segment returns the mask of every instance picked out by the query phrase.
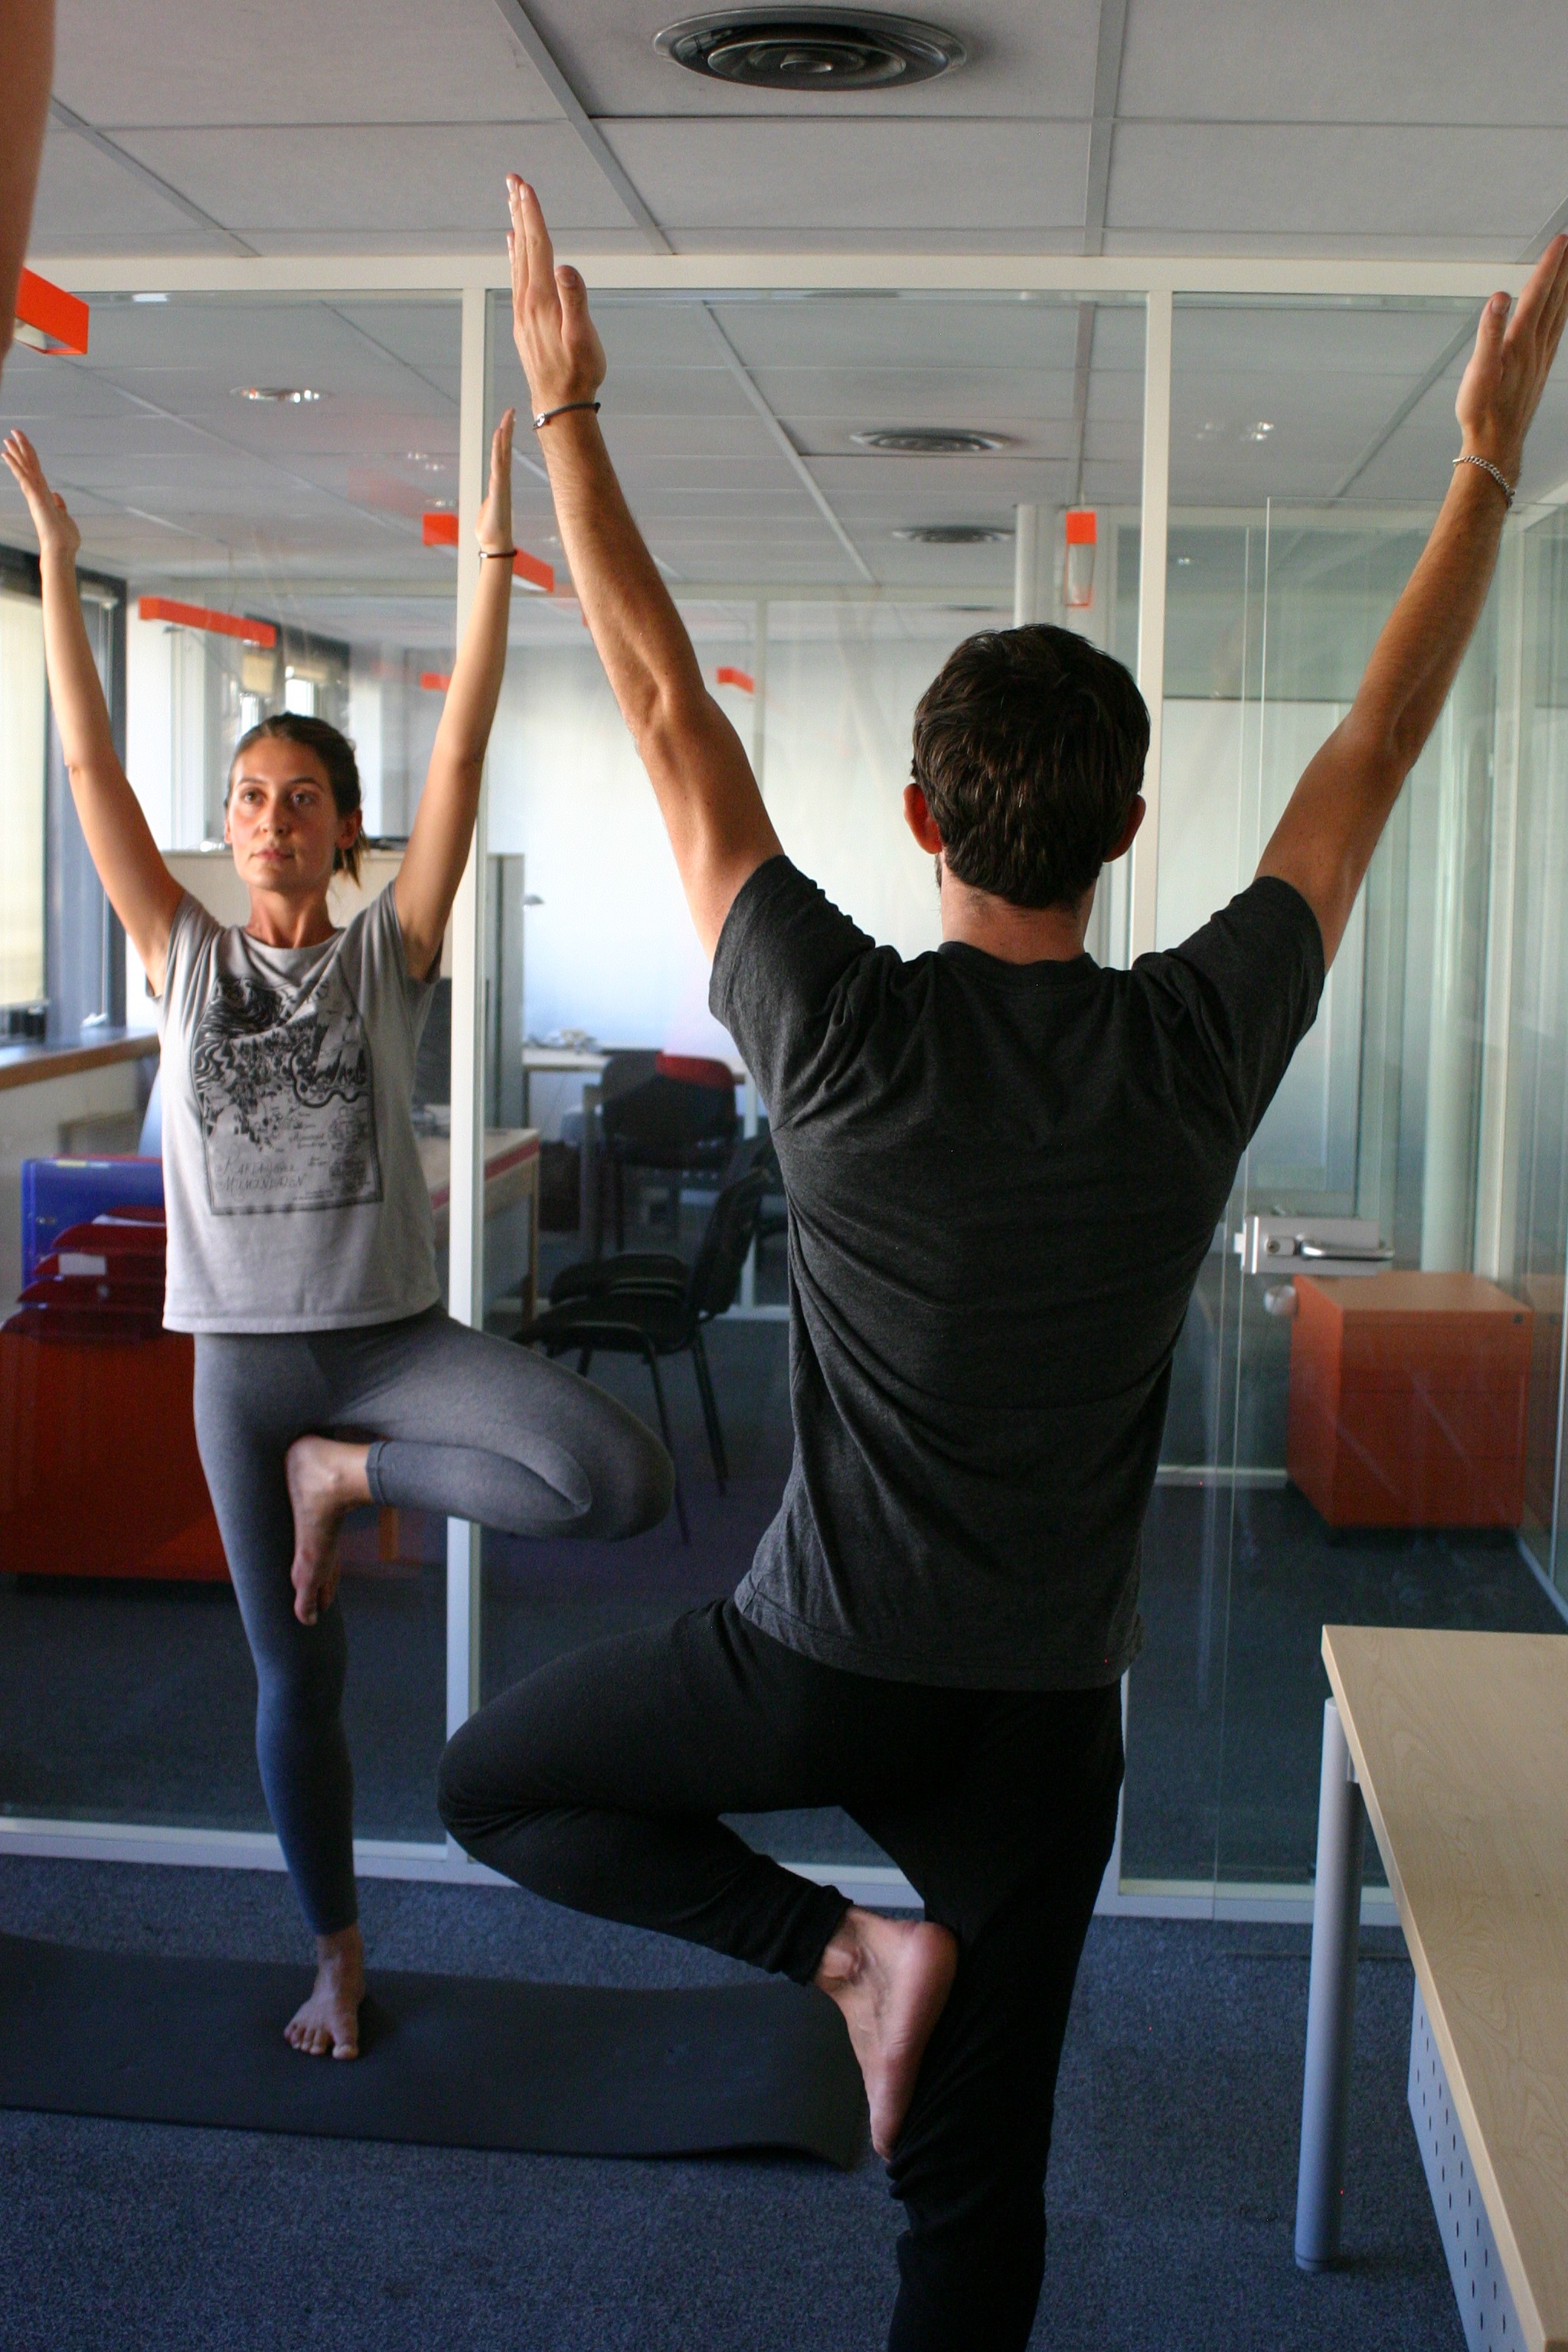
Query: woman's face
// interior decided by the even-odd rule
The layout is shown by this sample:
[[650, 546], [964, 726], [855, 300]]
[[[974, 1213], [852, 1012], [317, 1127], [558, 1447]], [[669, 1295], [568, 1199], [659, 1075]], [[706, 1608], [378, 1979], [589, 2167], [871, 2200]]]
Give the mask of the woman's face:
[[324, 895], [332, 877], [335, 851], [350, 847], [360, 831], [360, 813], [339, 816], [323, 764], [314, 751], [284, 739], [267, 737], [249, 746], [237, 761], [231, 782], [226, 814], [225, 839], [233, 850], [237, 872], [251, 887], [294, 897]]

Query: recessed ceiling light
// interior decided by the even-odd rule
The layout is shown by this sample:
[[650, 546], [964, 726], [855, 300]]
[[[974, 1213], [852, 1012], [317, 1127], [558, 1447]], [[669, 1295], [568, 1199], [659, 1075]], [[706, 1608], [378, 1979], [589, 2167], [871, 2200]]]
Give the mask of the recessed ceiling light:
[[932, 523], [894, 528], [891, 536], [900, 541], [944, 547], [1002, 543], [1010, 541], [1015, 536], [1010, 527], [990, 524], [970, 523]]
[[1255, 443], [1261, 443], [1269, 438], [1275, 428], [1271, 421], [1260, 420], [1247, 424], [1243, 429], [1243, 438]]
[[657, 35], [656, 50], [692, 71], [747, 87], [798, 91], [852, 90], [906, 86], [931, 79], [965, 60], [964, 44], [942, 28], [899, 16], [842, 7], [785, 5], [713, 13], [681, 20]]
[[307, 387], [261, 386], [234, 387], [235, 395], [252, 402], [289, 404], [311, 404], [324, 400], [329, 395], [319, 390]]
[[163, 292], [142, 291], [133, 293], [131, 298], [133, 304], [166, 304], [169, 299], [167, 294]]
[[1008, 446], [1006, 436], [966, 428], [924, 427], [867, 428], [849, 436], [857, 446], [882, 453], [921, 455], [963, 455], [994, 453]]

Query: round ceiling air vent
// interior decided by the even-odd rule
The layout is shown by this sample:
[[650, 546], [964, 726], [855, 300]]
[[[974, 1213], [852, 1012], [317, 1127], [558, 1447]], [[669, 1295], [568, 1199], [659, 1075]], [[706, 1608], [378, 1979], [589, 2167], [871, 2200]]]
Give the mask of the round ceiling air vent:
[[896, 541], [941, 547], [957, 547], [1006, 542], [1015, 536], [1011, 528], [999, 525], [971, 523], [933, 523], [895, 528], [891, 535]]
[[1005, 436], [958, 427], [889, 427], [867, 429], [850, 435], [856, 446], [881, 453], [929, 456], [988, 454], [1009, 446]]
[[794, 91], [851, 90], [904, 87], [933, 79], [965, 60], [964, 44], [942, 28], [899, 16], [847, 8], [810, 5], [742, 8], [683, 19], [658, 33], [656, 50], [693, 72], [746, 87]]

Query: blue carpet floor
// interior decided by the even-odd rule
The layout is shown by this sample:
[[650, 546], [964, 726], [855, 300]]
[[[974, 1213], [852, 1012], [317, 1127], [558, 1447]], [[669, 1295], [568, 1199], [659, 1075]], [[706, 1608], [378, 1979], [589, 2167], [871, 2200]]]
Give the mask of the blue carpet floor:
[[[899, 2218], [874, 2158], [848, 2176], [792, 2159], [614, 2164], [324, 2141], [0, 2112], [0, 2352], [877, 2352], [891, 2301]], [[1296, 2273], [1289, 2252], [1307, 1969], [1305, 1931], [1102, 1920], [1092, 1929], [1064, 2063], [1049, 2200], [1050, 2245], [1035, 2352], [1458, 2352], [1462, 2337], [1403, 2098], [1412, 1980], [1396, 1937], [1368, 1935], [1362, 1969], [1343, 2273], [1311, 2281]], [[303, 1944], [287, 1884], [272, 1875], [10, 1860], [0, 1862], [0, 1928], [119, 1949], [300, 1958]], [[610, 1984], [718, 1983], [742, 1973], [731, 1964], [642, 1934], [570, 1917], [518, 1893], [373, 1882], [363, 1891], [373, 1963]]]

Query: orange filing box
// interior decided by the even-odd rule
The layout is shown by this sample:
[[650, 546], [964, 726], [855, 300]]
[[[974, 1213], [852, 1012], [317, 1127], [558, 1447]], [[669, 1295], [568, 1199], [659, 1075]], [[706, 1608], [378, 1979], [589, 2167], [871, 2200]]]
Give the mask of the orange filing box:
[[1532, 1317], [1528, 1307], [1489, 1280], [1468, 1274], [1390, 1272], [1370, 1276], [1331, 1279], [1298, 1276], [1291, 1345], [1287, 1464], [1290, 1479], [1334, 1527], [1518, 1527], [1522, 1517], [1526, 1427]]

